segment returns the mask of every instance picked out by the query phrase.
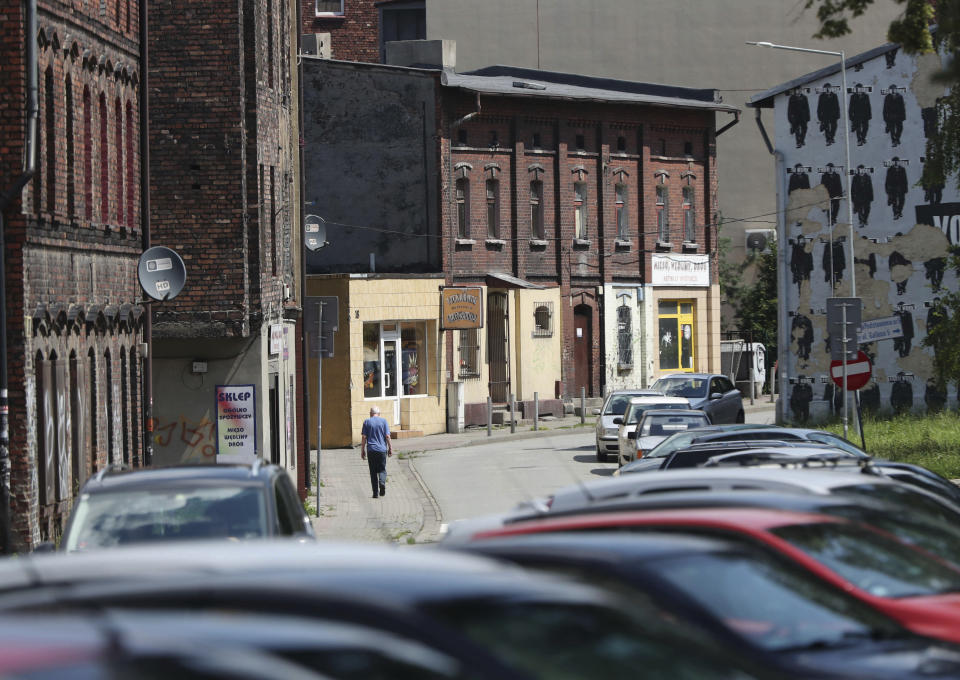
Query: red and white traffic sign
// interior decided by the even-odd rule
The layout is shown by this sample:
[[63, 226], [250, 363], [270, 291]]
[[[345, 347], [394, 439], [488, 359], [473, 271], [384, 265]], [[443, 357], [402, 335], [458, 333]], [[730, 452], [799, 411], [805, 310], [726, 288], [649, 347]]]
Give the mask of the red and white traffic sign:
[[[872, 365], [868, 357], [863, 351], [859, 351], [856, 357], [846, 361], [847, 385], [847, 390], [857, 390], [865, 386], [870, 380], [872, 373]], [[843, 365], [845, 363], [841, 360], [833, 360], [830, 365], [830, 375], [832, 380], [838, 387], [843, 388]]]

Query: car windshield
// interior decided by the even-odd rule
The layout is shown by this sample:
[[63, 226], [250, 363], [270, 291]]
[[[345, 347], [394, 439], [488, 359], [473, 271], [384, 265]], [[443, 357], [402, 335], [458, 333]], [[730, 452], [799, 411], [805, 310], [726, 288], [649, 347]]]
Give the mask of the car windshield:
[[65, 540], [65, 550], [74, 551], [140, 542], [210, 538], [248, 538], [265, 536], [267, 532], [266, 508], [260, 487], [218, 485], [203, 487], [181, 487], [174, 489], [142, 489], [83, 494], [78, 501]]
[[956, 526], [960, 526], [960, 515], [950, 506], [924, 493], [900, 484], [868, 484], [843, 485], [832, 490], [832, 492], [846, 496], [863, 497], [888, 502], [915, 515], [928, 517]]
[[747, 679], [743, 672], [727, 666], [715, 656], [701, 654], [695, 645], [684, 646], [655, 634], [637, 618], [615, 608], [571, 602], [505, 602], [484, 598], [470, 603], [458, 602], [431, 606], [431, 613], [446, 621], [473, 641], [492, 651], [510, 664], [543, 680], [579, 680], [583, 678], [635, 678], [640, 668], [644, 678], [658, 680]]
[[807, 438], [814, 441], [821, 442], [848, 452], [858, 457], [864, 457], [868, 455], [861, 449], [842, 437], [826, 432], [814, 432], [808, 434]]
[[856, 524], [834, 523], [814, 523], [777, 527], [769, 531], [802, 550], [860, 589], [878, 597], [897, 598], [955, 592], [960, 591], [960, 571], [936, 560], [896, 539]]
[[960, 531], [951, 524], [924, 516], [897, 512], [895, 507], [888, 510], [882, 509], [878, 512], [874, 507], [866, 507], [850, 504], [846, 504], [825, 508], [823, 513], [871, 524], [907, 542], [921, 547], [942, 558], [950, 561], [955, 565], [960, 565]]
[[768, 650], [779, 651], [845, 644], [851, 639], [869, 636], [884, 632], [894, 636], [900, 629], [885, 617], [839, 590], [832, 588], [795, 565], [761, 550], [704, 553], [676, 556], [658, 560], [651, 566], [658, 575], [690, 596], [745, 639]]
[[608, 400], [602, 415], [611, 415], [616, 416], [624, 414], [628, 406], [631, 399], [640, 395], [634, 394], [617, 394], [611, 396]]
[[643, 419], [640, 428], [640, 437], [657, 436], [665, 436], [710, 424], [705, 415], [680, 415], [648, 414]]
[[679, 409], [686, 410], [690, 408], [689, 404], [685, 403], [657, 403], [653, 402], [648, 404], [632, 404], [629, 410], [629, 414], [625, 420], [625, 424], [635, 424], [639, 423], [643, 416], [645, 411], [654, 409], [658, 410], [663, 409]]
[[707, 389], [709, 381], [703, 378], [681, 377], [666, 377], [658, 379], [652, 386], [652, 389], [658, 390], [669, 396], [677, 396], [687, 398], [699, 398], [707, 396]]
[[694, 439], [703, 435], [703, 431], [691, 430], [673, 433], [654, 447], [645, 456], [645, 458], [658, 457], [666, 457], [675, 451], [689, 446]]

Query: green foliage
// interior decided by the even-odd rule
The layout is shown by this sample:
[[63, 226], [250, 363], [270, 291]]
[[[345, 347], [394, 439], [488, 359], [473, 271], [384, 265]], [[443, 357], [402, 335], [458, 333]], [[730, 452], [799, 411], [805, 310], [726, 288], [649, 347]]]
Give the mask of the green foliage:
[[[718, 270], [721, 298], [733, 308], [736, 321], [736, 330], [755, 341], [763, 343], [769, 357], [777, 357], [777, 311], [778, 307], [777, 288], [777, 255], [776, 244], [772, 243], [769, 252], [750, 254], [743, 262], [733, 262], [727, 255], [730, 245], [730, 239], [721, 236], [718, 241], [719, 261]], [[752, 284], [744, 283], [744, 271], [753, 264], [756, 268], [756, 278]]]
[[[939, 320], [935, 323], [931, 323], [921, 344], [934, 350], [934, 370], [939, 389], [945, 389], [947, 385], [960, 383], [960, 343], [956, 342], [960, 336], [960, 290], [945, 291], [936, 298], [930, 316]], [[960, 246], [951, 246], [947, 264], [960, 278]]]

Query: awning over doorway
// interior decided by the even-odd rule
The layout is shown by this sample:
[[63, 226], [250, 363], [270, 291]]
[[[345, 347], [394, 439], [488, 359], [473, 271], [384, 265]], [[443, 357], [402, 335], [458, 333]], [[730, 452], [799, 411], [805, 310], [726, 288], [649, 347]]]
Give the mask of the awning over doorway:
[[545, 289], [545, 286], [537, 284], [503, 273], [494, 273], [488, 272], [486, 275], [486, 285], [490, 288], [523, 289]]

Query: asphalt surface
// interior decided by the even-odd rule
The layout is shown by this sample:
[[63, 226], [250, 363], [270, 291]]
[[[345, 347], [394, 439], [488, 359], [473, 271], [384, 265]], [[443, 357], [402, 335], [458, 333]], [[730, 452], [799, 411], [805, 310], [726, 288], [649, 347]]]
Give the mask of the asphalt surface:
[[[509, 427], [495, 427], [489, 437], [486, 428], [471, 428], [459, 434], [441, 434], [393, 440], [394, 455], [387, 462], [388, 479], [386, 496], [373, 500], [367, 464], [360, 458], [359, 447], [323, 450], [320, 455], [320, 494], [309, 496], [308, 501], [317, 511], [313, 523], [318, 538], [409, 544], [437, 541], [443, 523], [447, 521], [437, 500], [417, 469], [417, 457], [426, 451], [453, 452], [463, 447], [479, 446], [536, 438], [593, 433], [596, 416], [587, 416], [583, 425], [580, 417], [571, 415], [560, 418], [543, 418], [534, 432], [528, 424], [511, 433]], [[756, 400], [754, 405], [744, 404], [748, 422], [773, 422], [775, 405], [766, 398]], [[311, 461], [316, 461], [316, 451], [311, 451]]]

